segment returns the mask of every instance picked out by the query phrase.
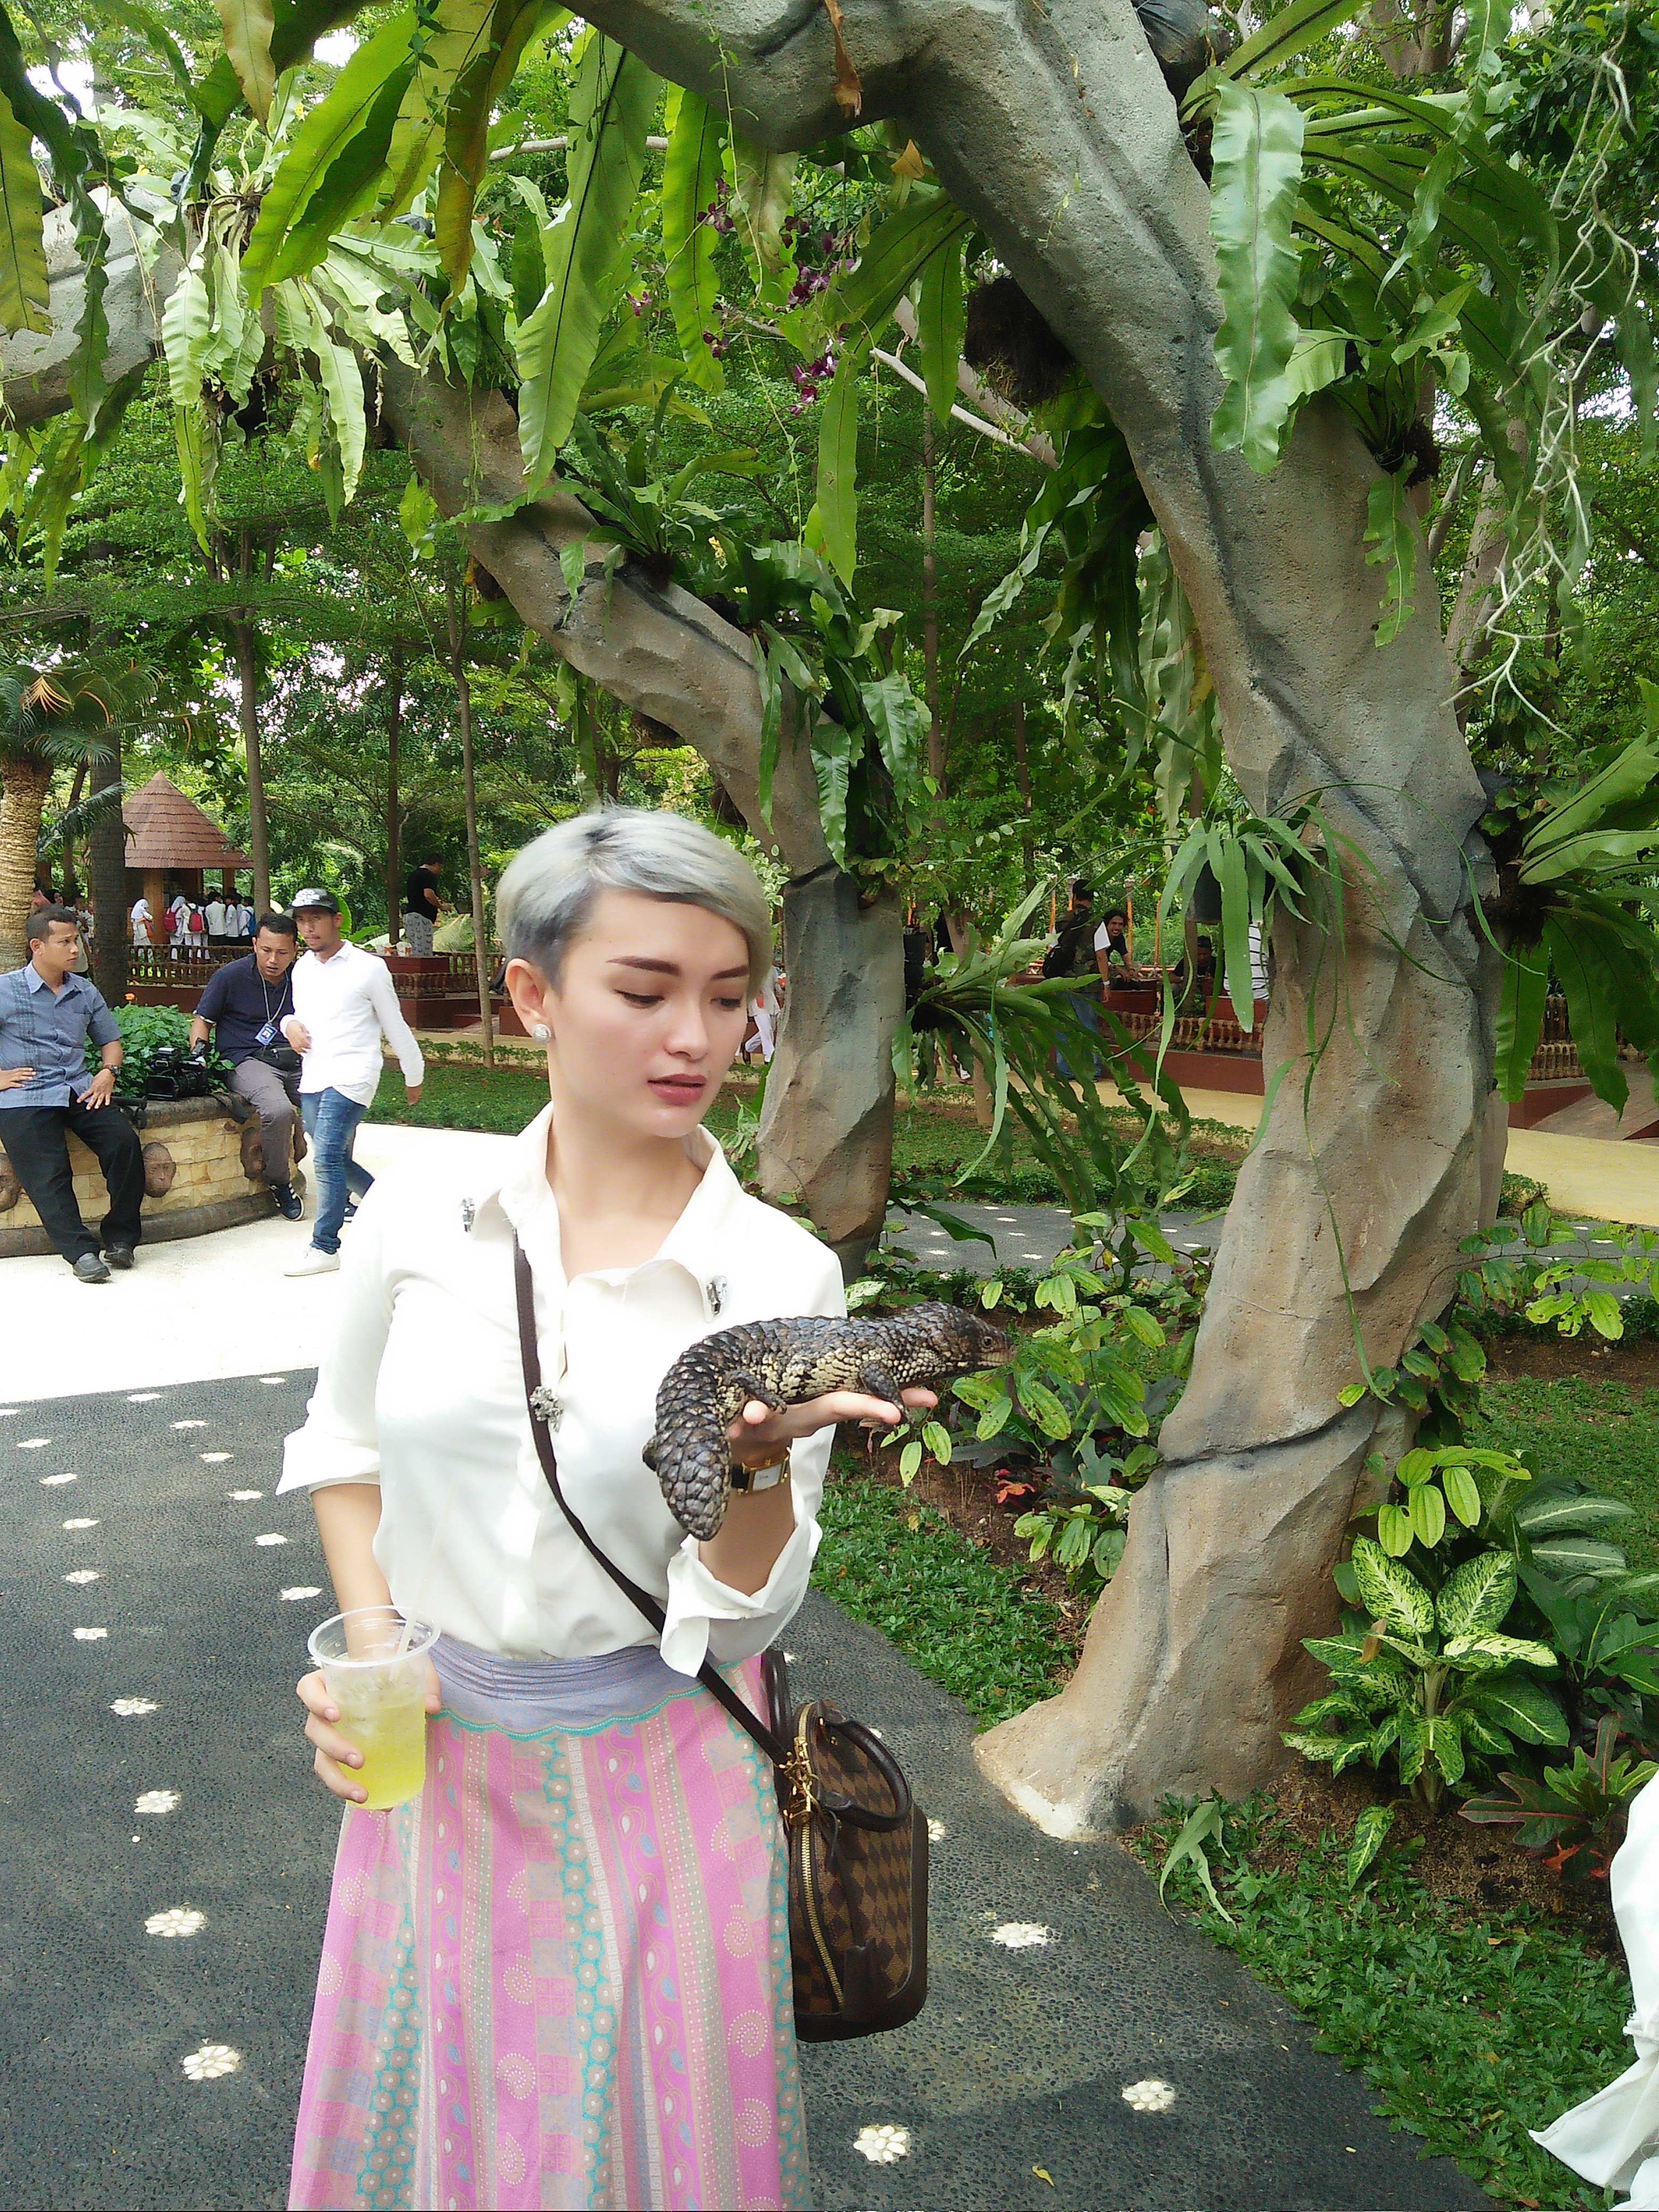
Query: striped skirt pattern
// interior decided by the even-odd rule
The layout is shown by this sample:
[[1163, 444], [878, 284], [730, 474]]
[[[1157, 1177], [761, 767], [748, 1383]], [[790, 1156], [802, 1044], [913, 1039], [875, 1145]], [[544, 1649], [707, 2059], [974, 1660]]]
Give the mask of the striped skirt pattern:
[[[427, 1784], [418, 1799], [388, 1814], [348, 1809], [339, 1843], [296, 2136], [290, 2204], [298, 2212], [441, 2208], [786, 2208], [811, 2203], [795, 2036], [783, 1856], [770, 1768], [710, 1697], [683, 1679], [654, 1710], [591, 1726], [513, 1729], [459, 1717], [488, 1705], [451, 1698], [439, 1648], [447, 1707], [428, 1723]], [[747, 1662], [734, 1679], [758, 1702], [759, 1662]]]

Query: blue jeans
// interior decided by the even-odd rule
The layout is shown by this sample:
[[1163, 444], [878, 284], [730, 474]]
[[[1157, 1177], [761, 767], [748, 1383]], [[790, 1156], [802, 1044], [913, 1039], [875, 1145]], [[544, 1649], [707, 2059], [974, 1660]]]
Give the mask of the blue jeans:
[[[1096, 996], [1080, 993], [1067, 993], [1066, 996], [1066, 1004], [1078, 1020], [1092, 1033], [1099, 1036], [1101, 1030], [1101, 1000]], [[1103, 1068], [1103, 1062], [1097, 1055], [1089, 1071], [1074, 1070], [1069, 1066], [1063, 1051], [1056, 1048], [1055, 1057], [1057, 1071], [1064, 1078], [1085, 1081], [1098, 1078]]]
[[372, 1187], [374, 1178], [351, 1158], [356, 1131], [368, 1108], [332, 1087], [319, 1092], [301, 1092], [301, 1103], [306, 1131], [310, 1140], [317, 1186], [317, 1208], [312, 1238], [313, 1246], [328, 1254], [337, 1253], [349, 1194], [358, 1200]]

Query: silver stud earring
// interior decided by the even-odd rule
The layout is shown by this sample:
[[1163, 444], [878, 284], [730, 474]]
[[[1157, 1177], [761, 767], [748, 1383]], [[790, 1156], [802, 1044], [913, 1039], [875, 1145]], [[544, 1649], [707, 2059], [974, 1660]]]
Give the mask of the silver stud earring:
[[551, 1041], [552, 1033], [550, 1026], [544, 1023], [536, 1023], [532, 1025], [529, 1034], [532, 1040], [539, 1044], [544, 1044]]

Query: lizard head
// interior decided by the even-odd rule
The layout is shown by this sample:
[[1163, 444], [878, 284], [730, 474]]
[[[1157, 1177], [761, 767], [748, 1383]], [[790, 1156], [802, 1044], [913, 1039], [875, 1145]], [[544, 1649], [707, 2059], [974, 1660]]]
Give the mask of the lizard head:
[[940, 1374], [964, 1374], [1008, 1364], [1012, 1358], [1012, 1346], [1007, 1334], [982, 1316], [959, 1307], [928, 1302], [915, 1307], [902, 1317], [940, 1355], [936, 1371]]

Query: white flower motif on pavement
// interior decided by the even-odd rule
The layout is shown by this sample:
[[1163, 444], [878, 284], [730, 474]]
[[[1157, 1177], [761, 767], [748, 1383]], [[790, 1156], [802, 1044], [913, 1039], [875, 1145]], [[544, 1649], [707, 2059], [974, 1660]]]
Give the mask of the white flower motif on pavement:
[[933, 1818], [928, 1818], [927, 1824], [928, 1839], [932, 1844], [944, 1841], [948, 1834], [946, 1825], [942, 1820]]
[[120, 1698], [112, 1702], [110, 1710], [119, 1717], [132, 1717], [150, 1714], [158, 1710], [155, 1701], [142, 1698]]
[[283, 1589], [280, 1593], [281, 1599], [289, 1601], [295, 1601], [312, 1599], [322, 1594], [319, 1586], [294, 1586]]
[[21, 1408], [0, 1408], [0, 1419], [8, 1418], [15, 1418]]
[[19, 1441], [16, 1449], [33, 1450], [46, 1447], [51, 1442], [52, 1438], [41, 1437]]
[[1012, 1922], [999, 1925], [991, 1931], [990, 1940], [1005, 1948], [1014, 1949], [1046, 1946], [1054, 1941], [1052, 1929], [1040, 1923], [1024, 1922]]
[[1173, 2086], [1158, 2078], [1148, 2078], [1123, 2087], [1121, 2097], [1134, 2111], [1143, 2113], [1160, 2113], [1169, 2111], [1176, 2100], [1176, 2092]]
[[283, 1376], [265, 1376], [258, 1378], [262, 1383], [270, 1386], [279, 1386], [284, 1384], [289, 1378]]
[[58, 1486], [76, 1481], [78, 1478], [75, 1473], [64, 1472], [40, 1479], [42, 1486]]
[[83, 1585], [90, 1583], [100, 1578], [100, 1571], [87, 1569], [69, 1572], [62, 1578], [68, 1583], [74, 1585]]
[[184, 2056], [181, 2061], [183, 2070], [191, 2081], [198, 2082], [215, 2079], [237, 2072], [242, 2064], [241, 2054], [230, 2046], [222, 2043], [204, 2042], [196, 2051]]
[[152, 1790], [141, 1794], [135, 1802], [134, 1811], [136, 1814], [167, 1814], [176, 1808], [180, 1801], [180, 1792], [170, 1790]]
[[228, 1498], [234, 1502], [252, 1502], [262, 1498], [264, 1493], [261, 1490], [252, 1489], [238, 1489], [227, 1493]]
[[102, 1640], [107, 1638], [108, 1631], [105, 1626], [76, 1626], [72, 1632], [76, 1640], [86, 1641]]
[[97, 1518], [76, 1517], [65, 1520], [61, 1525], [66, 1530], [78, 1530], [93, 1528], [100, 1525]]
[[277, 1532], [267, 1532], [259, 1534], [254, 1540], [257, 1545], [263, 1547], [274, 1547], [284, 1545], [289, 1540], [284, 1535]]
[[226, 1451], [203, 1452], [198, 1455], [204, 1462], [211, 1464], [227, 1462], [233, 1458], [234, 1455]]
[[205, 1925], [205, 1915], [194, 1908], [173, 1907], [156, 1911], [147, 1917], [144, 1927], [148, 1934], [165, 1938], [181, 1938], [194, 1936]]
[[176, 1431], [189, 1431], [209, 1425], [205, 1419], [189, 1418], [173, 1421], [170, 1425]]
[[854, 2148], [872, 2164], [892, 2164], [907, 2156], [912, 2145], [909, 2132], [905, 2126], [888, 2124], [872, 2124], [864, 2127], [854, 2139]]
[[157, 1392], [140, 1392], [127, 1395], [127, 1402], [137, 1404], [155, 1402], [161, 1397], [161, 1394]]

